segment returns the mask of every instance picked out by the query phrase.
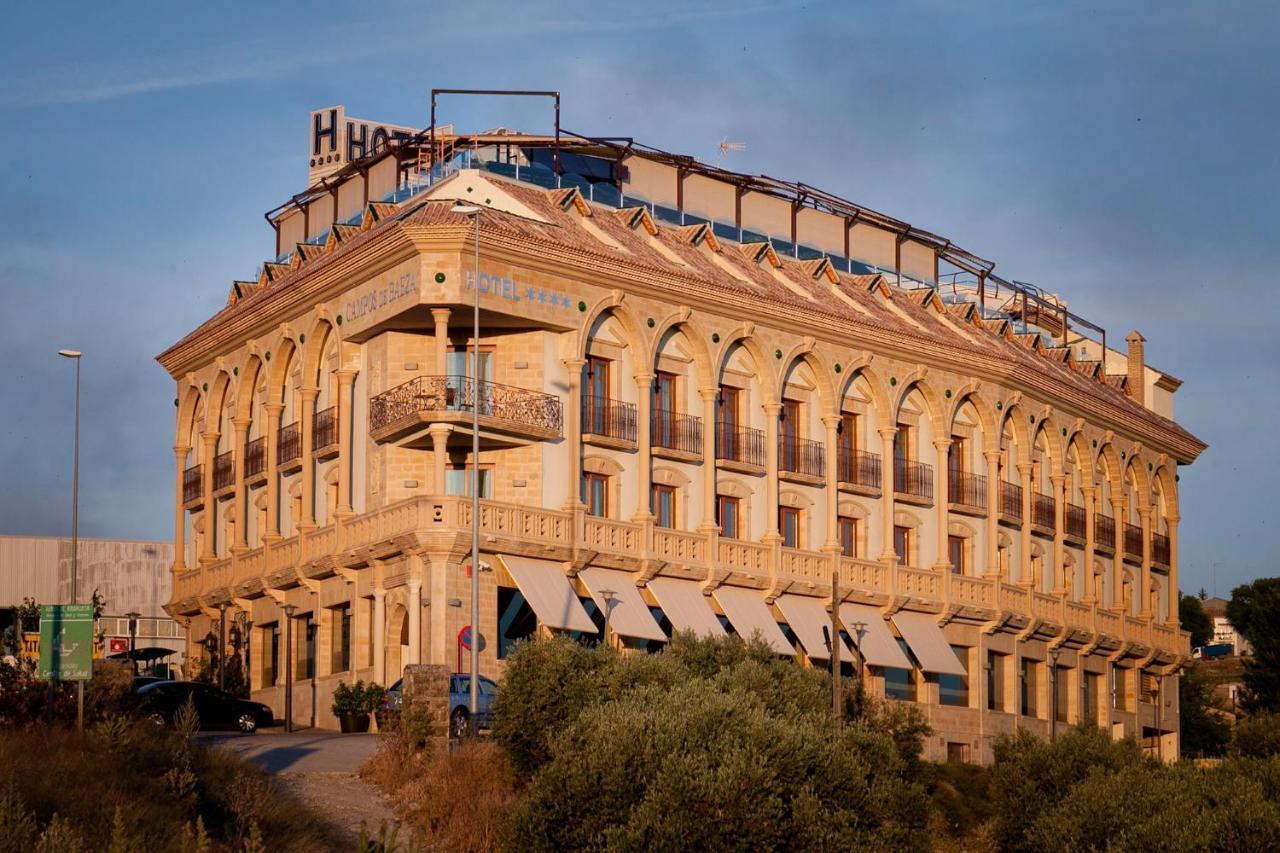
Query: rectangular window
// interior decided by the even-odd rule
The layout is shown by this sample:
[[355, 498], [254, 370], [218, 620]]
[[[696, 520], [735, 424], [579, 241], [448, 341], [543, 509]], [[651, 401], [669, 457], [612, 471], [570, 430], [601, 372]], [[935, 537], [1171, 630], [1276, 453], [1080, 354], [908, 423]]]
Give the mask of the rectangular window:
[[267, 647], [263, 652], [263, 667], [262, 682], [266, 687], [274, 686], [278, 683], [279, 671], [280, 643], [281, 638], [279, 622], [264, 627], [264, 631], [267, 641]]
[[734, 539], [739, 538], [739, 499], [733, 496], [717, 495], [717, 520], [721, 528], [721, 533], [723, 537]]
[[964, 537], [953, 535], [948, 535], [948, 547], [949, 559], [954, 573], [962, 575], [966, 574], [966, 542]]
[[1096, 724], [1098, 720], [1098, 694], [1100, 674], [1085, 672], [1083, 676], [1082, 695], [1082, 718]]
[[676, 489], [668, 485], [654, 484], [652, 488], [651, 511], [655, 517], [655, 525], [664, 528], [675, 528]]
[[675, 374], [657, 371], [653, 386], [651, 440], [652, 445], [663, 447], [675, 447], [675, 415], [679, 409], [677, 400], [676, 389], [677, 378]]
[[1129, 669], [1117, 666], [1112, 668], [1113, 678], [1113, 706], [1116, 710], [1125, 711], [1130, 710], [1129, 697]]
[[1024, 716], [1038, 716], [1037, 697], [1037, 670], [1038, 662], [1027, 658], [1021, 658], [1020, 685], [1020, 713]]
[[1005, 693], [1007, 656], [998, 652], [988, 651], [987, 656], [987, 706], [989, 710], [1002, 712], [1006, 710], [1005, 703]]
[[857, 557], [858, 520], [852, 517], [840, 516], [837, 521], [840, 546], [842, 555], [849, 557]]
[[799, 439], [801, 435], [801, 410], [799, 401], [784, 399], [782, 405], [779, 423], [779, 458], [778, 463], [781, 470], [796, 471], [799, 463]]
[[947, 762], [969, 763], [970, 758], [970, 745], [967, 743], [955, 742], [947, 742]]
[[583, 500], [586, 505], [588, 514], [598, 517], [608, 517], [608, 477], [602, 474], [588, 472], [583, 474]]
[[[449, 375], [469, 378], [472, 374], [471, 357], [473, 348], [469, 346], [465, 348], [454, 346], [446, 355], [446, 364]], [[492, 347], [482, 345], [478, 354], [479, 376], [482, 380], [492, 381], [493, 352]]]
[[302, 638], [301, 649], [302, 657], [298, 664], [298, 678], [303, 679], [310, 679], [316, 676], [316, 640], [318, 624], [313, 620], [313, 614], [309, 613], [299, 619], [302, 623], [301, 628]]
[[839, 428], [839, 449], [850, 455], [858, 449], [858, 417], [856, 413], [842, 412]]
[[331, 651], [330, 672], [347, 672], [350, 668], [351, 636], [351, 611], [349, 603], [329, 609], [330, 619], [330, 633]]
[[[471, 465], [453, 464], [446, 471], [446, 494], [452, 495], [471, 496]], [[481, 499], [493, 499], [493, 470], [492, 466], [481, 464], [478, 474]]]
[[1055, 717], [1057, 721], [1065, 723], [1069, 721], [1070, 693], [1069, 687], [1070, 677], [1070, 669], [1063, 667], [1054, 667], [1054, 691]]
[[945, 705], [967, 707], [969, 703], [969, 648], [964, 646], [952, 645], [951, 649], [965, 670], [965, 675], [938, 674], [939, 693], [939, 703]]
[[782, 536], [784, 547], [800, 548], [800, 510], [792, 507], [779, 507], [779, 529]]
[[953, 478], [966, 472], [966, 461], [967, 451], [965, 438], [952, 435], [952, 442], [948, 449], [948, 468], [949, 476]]
[[910, 565], [911, 549], [911, 529], [903, 526], [894, 525], [894, 551], [900, 564], [905, 565]]
[[[904, 669], [889, 667], [884, 667], [883, 672], [885, 688], [885, 696], [893, 698], [914, 701], [916, 697], [916, 687], [914, 673], [914, 669]], [[909, 661], [913, 660], [910, 648], [904, 640], [896, 639], [900, 648]]]
[[903, 424], [898, 424], [894, 439], [893, 448], [894, 460], [897, 462], [903, 462], [912, 458], [910, 445], [911, 441], [911, 430], [910, 426]]
[[587, 358], [583, 371], [582, 388], [585, 417], [584, 432], [608, 436], [611, 417], [611, 410], [609, 402], [610, 380], [609, 382], [610, 364], [608, 360], [593, 356]]

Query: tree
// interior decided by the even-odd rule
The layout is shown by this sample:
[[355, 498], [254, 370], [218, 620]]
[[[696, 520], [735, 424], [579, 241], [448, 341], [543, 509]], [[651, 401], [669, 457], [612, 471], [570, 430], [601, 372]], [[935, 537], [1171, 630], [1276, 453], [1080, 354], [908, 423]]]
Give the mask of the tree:
[[1192, 595], [1182, 594], [1179, 601], [1179, 620], [1182, 629], [1190, 633], [1190, 642], [1192, 647], [1200, 647], [1208, 644], [1213, 636], [1213, 622], [1204, 609], [1200, 599]]
[[1214, 757], [1222, 755], [1231, 736], [1231, 728], [1222, 698], [1215, 694], [1207, 677], [1197, 664], [1193, 663], [1184, 670], [1179, 679], [1179, 696], [1181, 731], [1181, 750], [1186, 757]]
[[1280, 710], [1280, 578], [1263, 578], [1235, 588], [1227, 607], [1227, 617], [1232, 625], [1253, 647], [1253, 655], [1244, 660], [1243, 693], [1243, 705], [1250, 710]]

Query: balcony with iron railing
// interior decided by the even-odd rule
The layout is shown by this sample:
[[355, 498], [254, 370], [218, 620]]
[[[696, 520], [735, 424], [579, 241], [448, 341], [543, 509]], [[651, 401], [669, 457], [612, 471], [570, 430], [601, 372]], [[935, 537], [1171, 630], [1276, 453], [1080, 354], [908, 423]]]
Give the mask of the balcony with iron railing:
[[189, 508], [193, 505], [201, 502], [203, 495], [203, 466], [198, 464], [185, 469], [183, 473], [183, 505]]
[[339, 451], [338, 422], [336, 407], [330, 407], [313, 413], [312, 438], [313, 454], [320, 459], [326, 459], [336, 456]]
[[999, 487], [1000, 511], [999, 521], [1015, 526], [1021, 526], [1023, 519], [1023, 491], [1021, 485], [1002, 480]]
[[284, 473], [299, 468], [301, 464], [301, 434], [298, 422], [294, 422], [280, 427], [277, 440], [277, 468]]
[[557, 438], [562, 435], [563, 413], [561, 403], [557, 397], [537, 391], [457, 375], [416, 377], [377, 395], [370, 400], [369, 428], [371, 437], [380, 442], [393, 442], [419, 435], [424, 424], [449, 423], [465, 431], [477, 413], [481, 431], [538, 440]]
[[926, 505], [931, 503], [933, 498], [933, 471], [931, 466], [926, 463], [900, 458], [894, 458], [894, 486], [896, 498], [912, 503]]
[[253, 482], [265, 476], [266, 470], [266, 444], [265, 437], [260, 437], [246, 442], [244, 450], [245, 456], [245, 477], [247, 482]]
[[821, 442], [814, 440], [785, 435], [780, 435], [778, 445], [778, 464], [779, 474], [789, 479], [812, 482], [821, 482], [825, 474], [825, 448]]
[[721, 466], [733, 470], [744, 471], [748, 473], [762, 473], [765, 466], [765, 435], [762, 430], [737, 425], [730, 422], [721, 421], [716, 424], [716, 458]]
[[1094, 521], [1094, 537], [1095, 549], [1110, 554], [1114, 553], [1115, 537], [1115, 522], [1112, 516], [1096, 513]]
[[948, 473], [948, 496], [949, 508], [953, 511], [974, 515], [985, 515], [987, 508], [987, 480], [985, 476], [951, 469]]
[[663, 409], [654, 409], [651, 418], [650, 442], [654, 455], [689, 461], [700, 461], [703, 447], [702, 422], [700, 417]]
[[580, 425], [583, 441], [592, 444], [629, 449], [634, 449], [637, 439], [636, 404], [587, 394], [582, 400], [581, 421]]
[[879, 495], [882, 488], [882, 461], [880, 455], [840, 445], [837, 454], [837, 480], [840, 485], [854, 491], [870, 495]]
[[1069, 503], [1064, 507], [1065, 537], [1077, 544], [1083, 544], [1086, 538], [1087, 532], [1086, 528], [1087, 514], [1084, 507]]
[[1035, 532], [1051, 536], [1056, 532], [1056, 499], [1052, 496], [1034, 492], [1032, 496], [1032, 525]]
[[1156, 533], [1152, 537], [1152, 562], [1166, 568], [1170, 567], [1171, 554], [1170, 541], [1168, 535]]
[[214, 478], [213, 487], [216, 495], [234, 488], [235, 478], [234, 455], [233, 451], [227, 451], [215, 456], [213, 474]]
[[1126, 522], [1123, 529], [1125, 559], [1136, 562], [1141, 560], [1143, 555], [1143, 528]]

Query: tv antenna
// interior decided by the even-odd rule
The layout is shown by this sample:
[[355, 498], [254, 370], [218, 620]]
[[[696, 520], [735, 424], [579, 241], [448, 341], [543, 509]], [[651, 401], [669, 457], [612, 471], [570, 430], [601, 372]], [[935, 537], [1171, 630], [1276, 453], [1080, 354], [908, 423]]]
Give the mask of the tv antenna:
[[731, 142], [725, 136], [718, 146], [719, 153], [718, 160], [719, 164], [731, 153], [742, 151], [746, 150], [746, 144], [742, 142]]

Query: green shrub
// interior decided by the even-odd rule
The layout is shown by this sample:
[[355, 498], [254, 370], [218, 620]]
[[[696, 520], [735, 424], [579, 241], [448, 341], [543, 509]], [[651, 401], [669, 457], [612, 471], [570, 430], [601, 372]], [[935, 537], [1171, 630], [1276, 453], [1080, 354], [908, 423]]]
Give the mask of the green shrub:
[[1240, 720], [1235, 726], [1229, 751], [1233, 756], [1249, 758], [1268, 758], [1280, 755], [1280, 713], [1256, 712]]
[[353, 685], [344, 681], [339, 683], [334, 689], [331, 710], [336, 717], [351, 714], [357, 714], [362, 712], [364, 693], [363, 681], [359, 681]]

